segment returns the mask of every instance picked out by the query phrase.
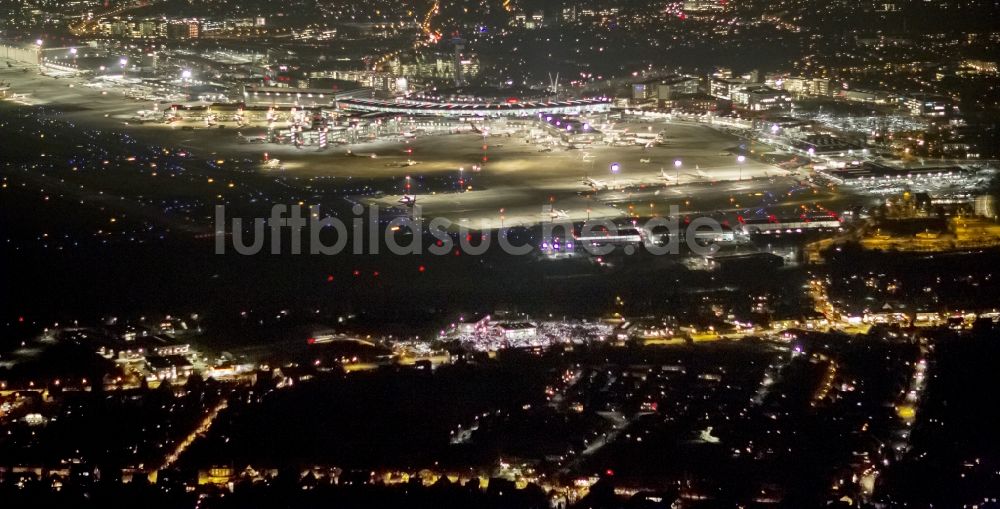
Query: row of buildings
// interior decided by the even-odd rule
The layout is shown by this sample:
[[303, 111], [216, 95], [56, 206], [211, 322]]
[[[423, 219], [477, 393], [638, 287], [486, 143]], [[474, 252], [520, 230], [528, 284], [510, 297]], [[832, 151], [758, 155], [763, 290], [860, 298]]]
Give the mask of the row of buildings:
[[[536, 29], [564, 24], [571, 24], [602, 23], [619, 17], [623, 12], [621, 7], [612, 3], [598, 5], [564, 5], [560, 11], [553, 11], [535, 10], [530, 12], [518, 12], [509, 22], [510, 26], [527, 29]], [[725, 0], [685, 0], [680, 3], [680, 12], [694, 14], [719, 12], [725, 10], [727, 4]]]
[[707, 87], [702, 88], [701, 79], [697, 77], [677, 75], [647, 80], [633, 84], [633, 99], [639, 102], [655, 101], [661, 106], [671, 106], [673, 102], [703, 96], [702, 90], [707, 91], [707, 96], [713, 99], [731, 102], [735, 107], [749, 111], [783, 110], [790, 107], [792, 98], [791, 93], [764, 84], [752, 82], [749, 78], [739, 78], [716, 76], [709, 78]]
[[430, 52], [420, 52], [403, 56], [398, 56], [388, 61], [386, 67], [393, 76], [422, 80], [453, 80], [457, 85], [480, 76], [481, 70], [479, 57], [474, 53], [466, 52], [463, 47], [452, 53], [438, 51]]
[[167, 18], [131, 19], [118, 19], [114, 18], [102, 19], [96, 23], [95, 30], [98, 34], [110, 37], [127, 38], [156, 38], [179, 39], [194, 39], [219, 33], [248, 31], [266, 26], [266, 18], [244, 18], [222, 19], [192, 18], [171, 19]]
[[632, 98], [637, 104], [655, 102], [661, 107], [675, 107], [682, 101], [700, 97], [729, 102], [737, 109], [752, 112], [790, 110], [793, 99], [810, 98], [834, 98], [852, 102], [900, 107], [914, 117], [948, 119], [959, 115], [959, 108], [952, 98], [936, 94], [916, 93], [901, 94], [885, 91], [838, 87], [828, 78], [793, 76], [778, 74], [768, 74], [761, 80], [757, 72], [735, 77], [729, 70], [721, 70], [704, 79], [688, 75], [675, 75], [649, 79], [632, 83]]

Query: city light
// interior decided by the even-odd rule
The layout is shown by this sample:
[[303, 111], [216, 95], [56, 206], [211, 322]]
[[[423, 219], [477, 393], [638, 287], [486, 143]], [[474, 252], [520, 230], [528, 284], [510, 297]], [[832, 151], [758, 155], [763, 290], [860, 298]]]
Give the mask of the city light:
[[996, 504], [1000, 433], [991, 423], [1000, 333], [1000, 151], [994, 139], [1000, 116], [994, 4], [988, 1], [739, 3], [723, 0], [424, 2], [7, 1], [0, 19], [0, 94], [2, 253], [8, 273], [0, 356], [0, 487], [5, 507], [77, 507], [134, 504], [202, 509], [276, 504], [292, 507], [983, 507]]

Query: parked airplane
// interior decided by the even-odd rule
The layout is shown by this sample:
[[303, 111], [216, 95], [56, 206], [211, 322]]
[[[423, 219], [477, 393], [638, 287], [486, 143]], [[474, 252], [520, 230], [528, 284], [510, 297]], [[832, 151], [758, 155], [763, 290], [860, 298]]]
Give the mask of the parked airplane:
[[240, 141], [240, 143], [251, 144], [266, 143], [266, 135], [262, 134], [256, 135], [245, 135], [241, 133], [237, 133]]
[[345, 153], [349, 156], [360, 157], [373, 158], [371, 159], [377, 158], [377, 154], [373, 153], [356, 153], [352, 151], [350, 149]]
[[408, 159], [406, 161], [385, 163], [385, 167], [407, 167], [416, 165], [421, 163], [417, 162], [419, 161], [415, 161]]

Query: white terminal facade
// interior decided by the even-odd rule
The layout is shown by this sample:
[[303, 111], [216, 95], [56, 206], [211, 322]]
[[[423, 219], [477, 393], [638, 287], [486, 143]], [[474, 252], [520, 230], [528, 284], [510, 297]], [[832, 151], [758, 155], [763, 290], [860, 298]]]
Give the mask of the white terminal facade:
[[367, 112], [387, 113], [420, 116], [469, 117], [526, 117], [547, 114], [578, 115], [609, 112], [611, 101], [605, 98], [558, 101], [522, 102], [439, 102], [406, 100], [386, 101], [371, 99], [345, 98], [336, 100], [339, 109]]

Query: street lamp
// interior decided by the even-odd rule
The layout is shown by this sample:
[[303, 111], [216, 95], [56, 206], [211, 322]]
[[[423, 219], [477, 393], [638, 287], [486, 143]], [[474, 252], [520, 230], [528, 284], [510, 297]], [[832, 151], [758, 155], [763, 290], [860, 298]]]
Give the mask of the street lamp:
[[192, 74], [191, 70], [186, 69], [181, 71], [181, 78], [184, 80], [190, 80], [192, 76]]
[[746, 159], [744, 155], [739, 155], [737, 156], [737, 160], [739, 171], [739, 178], [738, 180], [742, 181], [742, 171], [743, 163], [744, 163]]
[[615, 179], [616, 175], [619, 173], [621, 166], [618, 162], [613, 162], [610, 166], [610, 171], [612, 175], [612, 187], [614, 187]]
[[675, 176], [676, 180], [675, 184], [679, 184], [679, 170], [682, 165], [682, 160], [678, 159], [674, 161], [675, 171]]
[[126, 72], [126, 67], [128, 62], [128, 58], [123, 57], [119, 59], [119, 63], [122, 69], [122, 77], [124, 80]]

